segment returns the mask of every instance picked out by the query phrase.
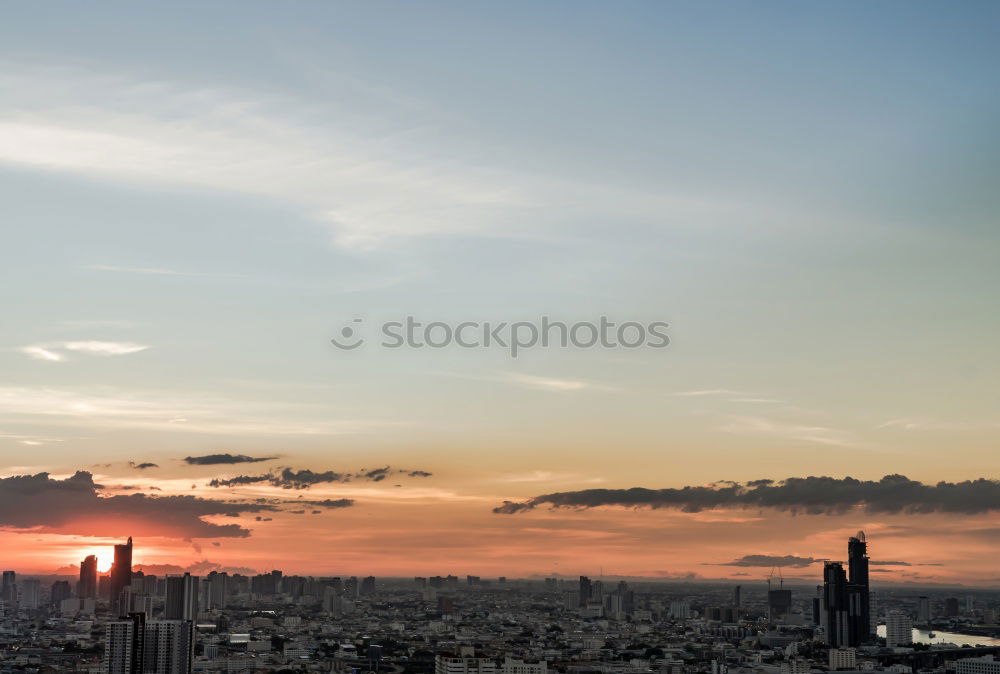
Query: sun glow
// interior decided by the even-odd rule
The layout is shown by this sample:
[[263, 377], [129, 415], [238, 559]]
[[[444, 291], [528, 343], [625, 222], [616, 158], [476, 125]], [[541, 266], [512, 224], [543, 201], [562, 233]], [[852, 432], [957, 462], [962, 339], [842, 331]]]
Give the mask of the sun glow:
[[114, 560], [114, 554], [113, 549], [100, 549], [89, 551], [83, 556], [91, 555], [91, 554], [96, 556], [98, 561], [97, 566], [98, 572], [103, 573], [110, 571]]

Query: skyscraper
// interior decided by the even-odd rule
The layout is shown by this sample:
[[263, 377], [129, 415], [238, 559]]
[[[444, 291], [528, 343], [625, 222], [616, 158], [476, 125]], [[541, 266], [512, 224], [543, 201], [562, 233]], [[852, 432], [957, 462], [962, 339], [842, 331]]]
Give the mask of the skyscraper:
[[89, 555], [81, 562], [80, 567], [79, 580], [77, 590], [77, 595], [82, 599], [95, 599], [97, 596], [98, 580], [98, 572], [97, 567], [98, 561], [96, 555]]
[[166, 579], [166, 595], [164, 615], [165, 620], [188, 620], [193, 621], [197, 616], [199, 604], [198, 593], [200, 584], [198, 577], [186, 573], [182, 576], [171, 576]]
[[871, 597], [869, 585], [869, 563], [866, 540], [863, 531], [848, 540], [848, 575], [840, 562], [827, 562], [824, 567], [824, 583], [820, 609], [820, 624], [824, 627], [827, 643], [832, 647], [850, 646], [855, 647], [872, 640], [874, 629], [871, 607]]
[[847, 577], [842, 564], [838, 562], [825, 562], [824, 567], [824, 582], [820, 611], [821, 625], [824, 629], [825, 641], [830, 647], [834, 648], [854, 645], [849, 643], [847, 583]]
[[125, 615], [130, 607], [122, 601], [122, 591], [131, 586], [132, 574], [132, 538], [129, 537], [126, 544], [118, 544], [114, 546], [114, 561], [110, 573], [110, 602], [113, 615], [120, 617]]
[[741, 585], [736, 585], [733, 592], [733, 607], [738, 613], [741, 608]]
[[869, 641], [875, 630], [871, 616], [871, 601], [869, 583], [869, 562], [866, 538], [863, 531], [859, 531], [856, 537], [851, 537], [848, 542], [848, 562], [850, 591], [852, 596], [852, 632], [857, 634], [858, 644]]

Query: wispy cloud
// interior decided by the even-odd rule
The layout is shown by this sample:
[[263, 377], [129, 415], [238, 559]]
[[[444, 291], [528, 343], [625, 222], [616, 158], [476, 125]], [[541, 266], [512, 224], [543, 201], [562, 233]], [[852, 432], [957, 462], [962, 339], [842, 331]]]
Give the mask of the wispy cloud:
[[166, 391], [105, 389], [98, 392], [90, 388], [85, 390], [19, 387], [0, 387], [0, 422], [24, 423], [45, 419], [46, 424], [93, 428], [131, 428], [192, 433], [235, 435], [333, 435], [356, 433], [392, 422], [355, 419], [330, 419], [330, 409], [325, 407], [230, 399], [201, 394], [182, 394]]
[[1000, 422], [994, 421], [953, 421], [923, 418], [901, 418], [887, 421], [877, 426], [877, 428], [893, 428], [908, 431], [966, 431], [983, 430], [1000, 428]]
[[557, 392], [571, 392], [587, 390], [612, 390], [612, 387], [580, 379], [546, 377], [522, 374], [511, 374], [501, 378], [505, 381], [523, 387], [537, 390]]
[[45, 347], [37, 345], [30, 345], [19, 348], [21, 352], [33, 359], [54, 362], [61, 362], [65, 360], [65, 356], [61, 353]]
[[54, 362], [63, 362], [68, 359], [66, 352], [100, 356], [115, 356], [132, 354], [147, 350], [151, 346], [127, 342], [119, 342], [89, 340], [85, 341], [70, 341], [43, 343], [24, 346], [18, 350], [33, 359]]
[[730, 396], [741, 396], [746, 394], [740, 391], [725, 389], [702, 389], [700, 390], [692, 390], [675, 392], [674, 395], [680, 397], [707, 397]]
[[[527, 238], [551, 236], [559, 229], [554, 225], [547, 234], [538, 220], [525, 227], [511, 226], [526, 213], [574, 215], [604, 212], [620, 217], [672, 216], [686, 222], [733, 220], [761, 204], [725, 203], [720, 199], [613, 185], [580, 176], [558, 178], [512, 167], [499, 168], [481, 147], [463, 147], [439, 130], [453, 121], [446, 112], [413, 105], [399, 116], [398, 106], [381, 103], [378, 117], [359, 107], [350, 90], [322, 106], [270, 92], [148, 79], [138, 75], [69, 67], [8, 62], [0, 64], [0, 85], [17, 104], [0, 107], [0, 161], [112, 181], [231, 192], [279, 200], [329, 225], [337, 244], [354, 249], [370, 249], [388, 241], [420, 236], [450, 234]], [[135, 273], [174, 273], [172, 269], [120, 267]]]
[[740, 416], [742, 417], [731, 417], [728, 423], [723, 424], [719, 429], [725, 432], [739, 435], [752, 434], [768, 435], [774, 437], [825, 445], [846, 447], [857, 446], [861, 444], [854, 435], [846, 431], [830, 427], [817, 425], [808, 425], [774, 421], [761, 417]]

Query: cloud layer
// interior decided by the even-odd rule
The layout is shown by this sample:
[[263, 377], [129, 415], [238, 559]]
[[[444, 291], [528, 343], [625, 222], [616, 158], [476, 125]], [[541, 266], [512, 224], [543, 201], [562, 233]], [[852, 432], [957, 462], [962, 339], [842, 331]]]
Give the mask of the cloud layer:
[[124, 495], [102, 496], [90, 472], [80, 471], [62, 480], [51, 478], [48, 473], [0, 478], [0, 527], [12, 529], [97, 536], [119, 536], [139, 532], [145, 535], [184, 538], [247, 537], [251, 532], [238, 524], [219, 524], [203, 519], [212, 516], [238, 517], [244, 514], [277, 511], [278, 507], [270, 503], [214, 500], [188, 495], [154, 496], [138, 493]]
[[331, 470], [320, 472], [315, 472], [308, 469], [296, 470], [289, 468], [258, 475], [241, 475], [230, 478], [217, 478], [210, 481], [209, 487], [234, 487], [255, 484], [266, 484], [287, 489], [307, 489], [316, 484], [335, 483], [345, 483], [356, 480], [380, 482], [393, 475], [401, 475], [409, 477], [431, 477], [431, 473], [426, 471], [394, 469], [389, 466], [370, 470], [364, 469], [354, 473], [344, 473]]
[[277, 456], [255, 457], [239, 454], [222, 453], [199, 456], [189, 456], [184, 458], [185, 463], [192, 465], [220, 465], [246, 463], [253, 463], [264, 462], [277, 459]]
[[870, 513], [899, 513], [922, 514], [940, 512], [970, 514], [1000, 510], [1000, 481], [983, 478], [954, 483], [942, 482], [932, 485], [924, 484], [901, 475], [888, 475], [877, 481], [859, 480], [850, 477], [840, 478], [810, 476], [803, 478], [789, 478], [781, 481], [757, 480], [742, 484], [729, 481], [713, 485], [660, 489], [633, 488], [627, 489], [592, 489], [545, 494], [523, 502], [506, 501], [493, 510], [499, 514], [514, 514], [527, 511], [546, 504], [556, 508], [589, 508], [601, 506], [616, 506], [634, 508], [670, 508], [688, 512], [698, 512], [709, 509], [769, 508], [806, 514], [841, 514], [859, 506]]

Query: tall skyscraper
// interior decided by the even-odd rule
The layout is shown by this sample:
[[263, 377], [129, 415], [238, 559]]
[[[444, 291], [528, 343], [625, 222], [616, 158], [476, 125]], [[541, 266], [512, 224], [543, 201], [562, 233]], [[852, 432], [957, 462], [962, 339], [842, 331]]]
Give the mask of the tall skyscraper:
[[875, 630], [871, 614], [871, 601], [869, 583], [869, 561], [866, 538], [863, 531], [859, 531], [856, 537], [851, 537], [848, 542], [848, 562], [850, 591], [852, 596], [853, 609], [852, 614], [852, 631], [857, 634], [858, 644], [869, 641]]
[[82, 599], [96, 599], [98, 588], [98, 571], [97, 567], [98, 561], [96, 555], [89, 555], [81, 562], [77, 592], [78, 597]]
[[118, 544], [114, 546], [114, 561], [110, 573], [110, 602], [113, 615], [119, 617], [126, 615], [129, 609], [128, 605], [123, 602], [122, 594], [125, 589], [130, 587], [132, 578], [132, 551], [133, 547], [132, 538], [129, 537], [126, 544]]
[[199, 605], [199, 591], [200, 587], [199, 578], [186, 573], [182, 576], [174, 576], [166, 578], [166, 595], [164, 615], [165, 620], [186, 620], [193, 621], [197, 616]]
[[823, 594], [821, 600], [820, 623], [824, 630], [825, 641], [830, 647], [835, 648], [850, 646], [848, 634], [848, 615], [847, 576], [841, 562], [825, 562], [824, 567], [824, 577]]
[[848, 575], [840, 562], [827, 562], [824, 567], [824, 585], [820, 605], [820, 624], [824, 627], [827, 643], [832, 647], [855, 647], [872, 640], [874, 629], [871, 606], [872, 602], [869, 585], [869, 563], [866, 540], [863, 531], [848, 540]]
[[736, 585], [733, 592], [733, 607], [738, 613], [741, 608], [741, 585]]

